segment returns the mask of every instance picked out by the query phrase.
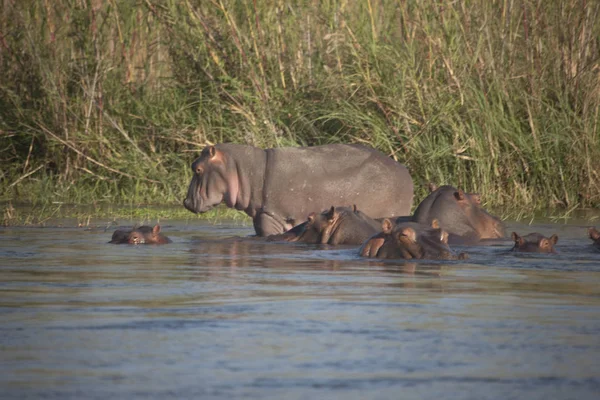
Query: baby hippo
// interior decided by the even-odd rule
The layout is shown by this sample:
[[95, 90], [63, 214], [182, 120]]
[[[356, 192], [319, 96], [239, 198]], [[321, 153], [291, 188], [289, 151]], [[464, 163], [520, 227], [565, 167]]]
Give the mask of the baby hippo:
[[538, 233], [531, 233], [520, 237], [516, 232], [512, 232], [512, 238], [515, 244], [511, 251], [518, 252], [550, 253], [556, 253], [554, 246], [558, 240], [558, 236], [554, 233], [549, 239]]
[[467, 254], [463, 253], [457, 255], [448, 247], [448, 233], [440, 228], [439, 228], [437, 220], [432, 221], [432, 226], [428, 226], [412, 222], [397, 224], [394, 228], [389, 220], [384, 220], [382, 225], [383, 232], [374, 236], [370, 239], [361, 247], [360, 255], [366, 257], [392, 259], [412, 259], [463, 260], [468, 258]]
[[600, 250], [600, 231], [599, 231], [594, 227], [590, 227], [588, 231], [590, 239], [594, 240], [593, 241], [593, 245], [596, 249]]
[[343, 245], [361, 244], [367, 239], [380, 230], [380, 223], [361, 212], [355, 205], [351, 207], [340, 207], [332, 206], [330, 209], [318, 214], [313, 212], [307, 217], [307, 221], [297, 226], [282, 234], [274, 235], [269, 236], [268, 241], [281, 240], [295, 242], [318, 244]]
[[135, 228], [132, 230], [123, 230], [119, 229], [114, 232], [111, 241], [108, 243], [121, 244], [127, 243], [132, 244], [165, 244], [173, 242], [169, 238], [160, 233], [160, 225], [155, 225], [154, 227], [146, 226], [142, 226]]

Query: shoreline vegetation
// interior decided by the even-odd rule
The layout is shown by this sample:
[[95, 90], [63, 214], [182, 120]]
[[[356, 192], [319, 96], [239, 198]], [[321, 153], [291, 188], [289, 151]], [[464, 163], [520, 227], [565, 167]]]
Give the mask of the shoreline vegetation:
[[[223, 142], [247, 143], [258, 147], [305, 146], [332, 143], [362, 143], [376, 148], [408, 166], [415, 184], [415, 207], [427, 194], [427, 183], [450, 184], [482, 195], [484, 206], [507, 219], [528, 219], [538, 215], [568, 216], [600, 206], [600, 2], [557, 0], [550, 5], [536, 0], [450, 2], [401, 0], [248, 1], [218, 0], [180, 2], [173, 0], [113, 1], [91, 0], [0, 0], [0, 163], [0, 196], [5, 224], [38, 224], [50, 215], [67, 215], [65, 204], [89, 204], [99, 217], [106, 209], [136, 219], [146, 212], [149, 218], [165, 218], [146, 204], [180, 205], [191, 178], [190, 163], [205, 145]], [[220, 210], [206, 217], [245, 218], [237, 212]], [[170, 216], [199, 219], [182, 208]]]
[[159, 205], [138, 205], [134, 204], [124, 205], [97, 204], [93, 205], [45, 203], [35, 204], [14, 204], [11, 202], [0, 205], [3, 214], [0, 222], [0, 226], [9, 227], [29, 226], [34, 227], [79, 227], [83, 228], [104, 226], [109, 227], [119, 225], [141, 225], [155, 224], [168, 221], [183, 221], [187, 223], [195, 221], [201, 221], [214, 224], [225, 221], [235, 224], [252, 227], [252, 219], [242, 212], [219, 206], [201, 215], [194, 215], [182, 207]]

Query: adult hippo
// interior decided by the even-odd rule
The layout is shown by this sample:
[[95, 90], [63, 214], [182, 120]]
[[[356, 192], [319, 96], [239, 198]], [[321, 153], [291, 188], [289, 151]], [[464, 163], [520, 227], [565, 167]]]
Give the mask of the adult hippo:
[[220, 144], [204, 148], [200, 156], [192, 165], [193, 175], [184, 204], [187, 209], [196, 213], [202, 213], [223, 202], [229, 207], [242, 210], [252, 217], [257, 236], [265, 236], [282, 233], [301, 222], [312, 212], [318, 213], [334, 204], [356, 204], [367, 214], [374, 218], [409, 215], [413, 197], [413, 182], [406, 167], [374, 149], [360, 145], [335, 144], [311, 147], [262, 149], [239, 144]]
[[413, 221], [428, 225], [436, 218], [441, 228], [448, 232], [450, 244], [474, 244], [483, 239], [495, 239], [504, 237], [504, 226], [501, 220], [491, 215], [481, 207], [480, 195], [467, 193], [452, 186], [445, 186], [429, 188], [433, 191], [419, 204], [413, 215]]

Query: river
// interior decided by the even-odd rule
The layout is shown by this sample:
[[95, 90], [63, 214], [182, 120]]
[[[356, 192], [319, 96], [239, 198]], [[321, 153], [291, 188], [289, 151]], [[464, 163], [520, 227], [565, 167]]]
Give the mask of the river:
[[235, 239], [253, 234], [251, 227], [227, 222], [219, 225], [197, 222], [166, 221], [161, 228], [174, 242], [163, 246], [108, 245], [113, 228], [80, 228], [66, 222], [63, 227], [0, 227], [0, 398], [162, 399], [167, 398], [322, 399], [597, 399], [600, 394], [600, 252], [592, 251], [585, 224], [508, 223], [508, 231], [558, 233], [557, 255], [510, 254], [511, 241], [491, 246], [457, 247], [470, 254], [470, 260], [438, 262], [375, 261], [358, 258], [356, 248], [266, 242], [250, 239]]

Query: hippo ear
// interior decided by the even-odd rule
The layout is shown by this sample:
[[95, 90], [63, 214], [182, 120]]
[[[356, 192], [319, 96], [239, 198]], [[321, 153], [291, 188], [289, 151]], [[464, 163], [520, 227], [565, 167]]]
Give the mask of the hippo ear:
[[464, 200], [465, 196], [463, 191], [459, 189], [455, 192], [454, 193], [454, 197], [459, 201], [460, 201]]
[[470, 194], [472, 200], [475, 204], [480, 205], [481, 203], [481, 196], [477, 193], [474, 193]]
[[434, 218], [431, 222], [431, 227], [434, 229], [438, 229], [440, 228], [439, 221], [437, 218]]
[[152, 230], [153, 235], [155, 235], [155, 236], [159, 234], [161, 229], [159, 224], [158, 226], [158, 224], [154, 226]]
[[514, 241], [516, 245], [521, 246], [524, 244], [524, 239], [519, 236], [516, 232], [512, 232], [511, 237], [513, 241]]
[[448, 239], [449, 235], [448, 232], [444, 231], [445, 230], [440, 229], [440, 241], [441, 243], [448, 244]]
[[430, 193], [435, 191], [439, 188], [438, 187], [435, 183], [430, 182], [428, 185], [428, 190], [429, 188]]
[[382, 228], [383, 232], [387, 234], [391, 233], [393, 225], [391, 221], [387, 218], [383, 220], [382, 224]]
[[358, 210], [358, 209], [356, 204], [353, 204], [353, 211], [355, 214]]
[[544, 238], [540, 239], [538, 246], [541, 249], [548, 249], [551, 247], [550, 242], [547, 238]]
[[554, 234], [549, 238], [549, 242], [553, 245], [555, 245], [558, 241], [558, 235]]
[[331, 207], [326, 214], [326, 216], [329, 221], [333, 220], [336, 214], [335, 206], [331, 206]]
[[211, 146], [209, 147], [208, 148], [208, 153], [211, 159], [212, 158], [216, 155], [216, 150], [215, 146]]
[[600, 233], [595, 227], [591, 227], [588, 229], [589, 237], [594, 241], [599, 239], [600, 237]]
[[311, 212], [307, 217], [307, 221], [310, 223], [314, 222], [316, 215], [314, 212]]

